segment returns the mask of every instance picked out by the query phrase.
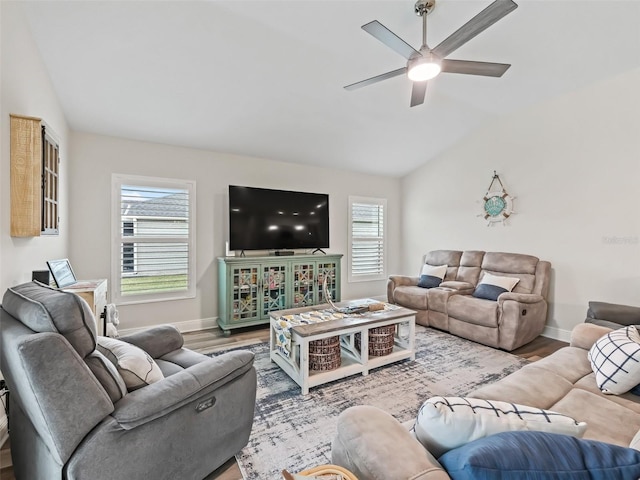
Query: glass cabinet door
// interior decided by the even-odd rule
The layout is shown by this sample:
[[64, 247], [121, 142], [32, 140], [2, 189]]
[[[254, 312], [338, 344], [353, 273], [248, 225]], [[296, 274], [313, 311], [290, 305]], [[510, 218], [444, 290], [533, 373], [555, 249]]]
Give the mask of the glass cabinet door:
[[233, 267], [232, 272], [232, 284], [233, 288], [232, 297], [233, 313], [231, 318], [235, 321], [241, 321], [259, 317], [258, 304], [260, 270], [258, 265], [251, 266], [249, 265], [240, 267]]
[[262, 304], [261, 306], [263, 315], [268, 316], [268, 312], [280, 310], [287, 308], [286, 301], [287, 270], [286, 265], [276, 265], [266, 266], [262, 267], [263, 280], [262, 287]]
[[328, 303], [324, 296], [323, 285], [325, 275], [327, 278], [327, 285], [333, 301], [339, 301], [340, 299], [337, 293], [337, 266], [335, 262], [319, 262], [317, 266], [318, 271], [317, 292], [317, 303]]
[[314, 283], [315, 279], [315, 263], [310, 262], [308, 263], [296, 263], [292, 265], [293, 284], [292, 299], [292, 308], [301, 307], [315, 304], [315, 300], [314, 295], [315, 291], [315, 287]]

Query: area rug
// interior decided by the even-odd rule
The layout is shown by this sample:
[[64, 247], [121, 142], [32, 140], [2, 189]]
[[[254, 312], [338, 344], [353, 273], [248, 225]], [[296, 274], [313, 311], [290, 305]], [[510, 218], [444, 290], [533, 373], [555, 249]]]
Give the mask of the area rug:
[[269, 346], [265, 343], [244, 347], [255, 352], [255, 364], [258, 379], [255, 417], [249, 444], [235, 457], [245, 480], [279, 479], [283, 469], [295, 472], [318, 465], [331, 463], [331, 441], [336, 432], [337, 416], [346, 408], [356, 405], [373, 405], [390, 413], [401, 422], [414, 418], [420, 405], [432, 395], [465, 395], [483, 384], [495, 381], [519, 369], [528, 362], [511, 354], [459, 338], [433, 329], [416, 326], [416, 361], [407, 360], [371, 371], [368, 376], [356, 375], [311, 389], [308, 395], [301, 395], [299, 386], [269, 359]]

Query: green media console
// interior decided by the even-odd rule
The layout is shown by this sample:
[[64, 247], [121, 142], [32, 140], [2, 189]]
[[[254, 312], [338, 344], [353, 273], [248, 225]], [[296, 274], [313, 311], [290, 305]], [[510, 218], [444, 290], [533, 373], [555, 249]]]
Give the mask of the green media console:
[[267, 256], [253, 257], [218, 257], [218, 297], [219, 313], [218, 324], [225, 335], [229, 335], [231, 329], [269, 323], [269, 312], [326, 303], [323, 292], [323, 282], [326, 275], [329, 290], [334, 301], [340, 301], [340, 270], [341, 254], [316, 255]]

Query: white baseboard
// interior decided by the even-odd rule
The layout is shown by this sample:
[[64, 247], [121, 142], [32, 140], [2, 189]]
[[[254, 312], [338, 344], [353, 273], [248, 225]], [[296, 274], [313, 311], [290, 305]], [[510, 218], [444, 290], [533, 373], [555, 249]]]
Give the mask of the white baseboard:
[[568, 330], [561, 329], [554, 327], [546, 326], [542, 333], [542, 337], [543, 336], [566, 342], [570, 342], [571, 332], [572, 331]]
[[[171, 322], [170, 324], [176, 327], [179, 331], [183, 333], [215, 328], [219, 328], [217, 322], [217, 316], [208, 318], [184, 321], [180, 322]], [[121, 335], [126, 335], [146, 330], [153, 327], [151, 326], [147, 326], [143, 327], [138, 327], [126, 329], [118, 329], [118, 333]]]

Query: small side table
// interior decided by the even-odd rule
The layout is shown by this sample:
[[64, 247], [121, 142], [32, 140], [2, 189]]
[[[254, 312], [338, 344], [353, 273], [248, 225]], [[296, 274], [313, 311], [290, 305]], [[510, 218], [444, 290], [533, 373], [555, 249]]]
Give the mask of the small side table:
[[106, 336], [106, 320], [107, 290], [107, 279], [98, 279], [96, 280], [81, 280], [72, 285], [61, 289], [64, 291], [76, 293], [88, 303], [94, 314], [98, 328], [98, 335]]

